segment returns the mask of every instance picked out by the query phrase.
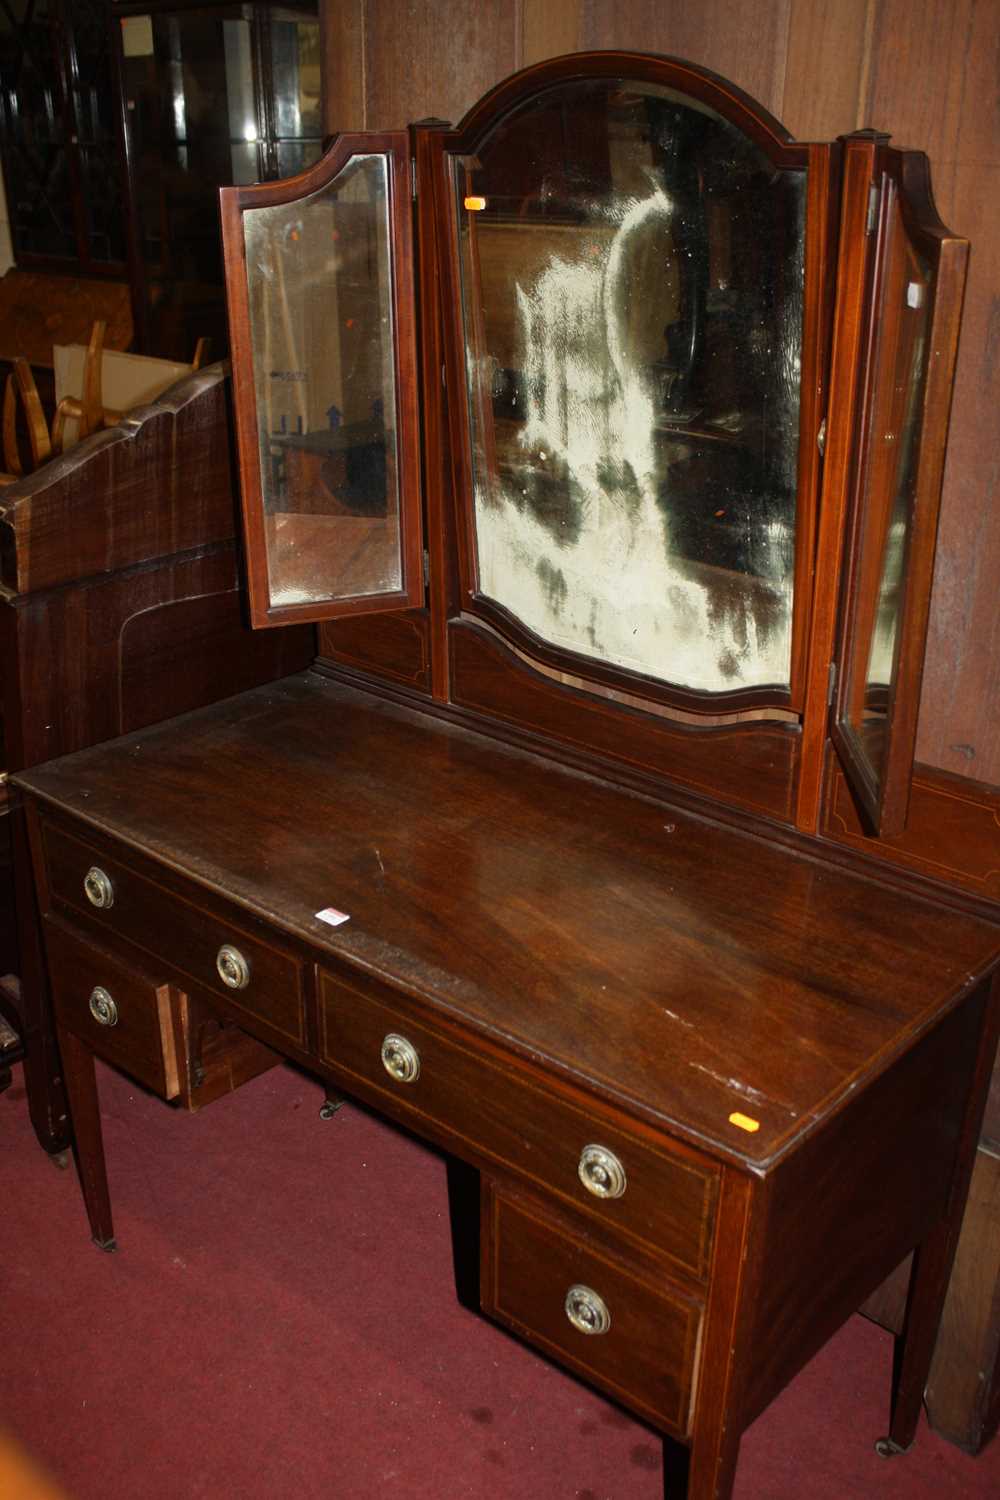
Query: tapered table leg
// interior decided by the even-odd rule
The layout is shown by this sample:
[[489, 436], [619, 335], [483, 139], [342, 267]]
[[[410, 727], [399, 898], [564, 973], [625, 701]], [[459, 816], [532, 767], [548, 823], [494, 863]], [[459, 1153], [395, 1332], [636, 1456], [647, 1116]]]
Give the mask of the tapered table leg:
[[12, 996], [14, 1008], [20, 1019], [20, 1030], [25, 1049], [24, 1078], [29, 1114], [39, 1143], [46, 1152], [53, 1155], [64, 1152], [72, 1143], [52, 1010], [41, 946], [41, 924], [32, 872], [32, 861], [23, 808], [17, 807], [12, 815], [15, 893], [19, 963], [19, 982], [13, 981], [16, 992]]
[[897, 1340], [892, 1411], [889, 1435], [875, 1445], [881, 1456], [892, 1457], [913, 1445], [961, 1227], [1000, 1031], [1000, 975], [995, 976], [987, 1000], [976, 1067], [961, 1128], [957, 1168], [954, 1174], [946, 1213], [915, 1251], [902, 1338]]
[[89, 1048], [70, 1032], [60, 1029], [58, 1038], [63, 1064], [63, 1075], [74, 1133], [74, 1148], [83, 1195], [94, 1242], [103, 1250], [112, 1251], [116, 1248], [107, 1180], [94, 1057]]
[[942, 1221], [915, 1252], [903, 1334], [896, 1342], [892, 1412], [889, 1435], [876, 1443], [877, 1453], [888, 1458], [905, 1452], [914, 1441], [948, 1283], [954, 1250], [954, 1235], [949, 1221]]
[[[725, 1173], [719, 1195], [717, 1235], [703, 1337], [702, 1364], [695, 1409], [685, 1491], [680, 1490], [683, 1473], [672, 1482], [680, 1500], [730, 1500], [734, 1481], [742, 1431], [739, 1420], [748, 1356], [746, 1350], [751, 1319], [753, 1288], [760, 1271], [759, 1236], [752, 1233], [754, 1187], [749, 1179], [736, 1172]], [[675, 1496], [668, 1490], [668, 1500]]]

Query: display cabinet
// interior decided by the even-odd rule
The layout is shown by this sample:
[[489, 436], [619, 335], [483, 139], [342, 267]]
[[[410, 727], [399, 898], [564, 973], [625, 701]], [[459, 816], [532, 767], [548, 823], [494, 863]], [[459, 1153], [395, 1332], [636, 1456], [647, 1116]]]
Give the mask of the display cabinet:
[[195, 1002], [479, 1170], [481, 1306], [535, 1347], [628, 1405], [689, 1454], [689, 1500], [720, 1500], [731, 1492], [741, 1432], [842, 1322], [915, 1250], [885, 1455], [912, 1441], [971, 1171], [998, 1031], [1000, 939], [995, 913], [819, 836], [825, 760], [836, 753], [876, 851], [905, 825], [935, 525], [966, 252], [934, 215], [923, 159], [870, 132], [805, 146], [725, 80], [670, 58], [581, 53], [540, 65], [496, 87], [458, 126], [343, 137], [300, 179], [222, 193], [249, 603], [254, 625], [319, 620], [321, 653], [310, 672], [22, 775], [90, 1226], [100, 1245], [114, 1244], [92, 1059], [100, 1056], [166, 1089], [160, 1055]]

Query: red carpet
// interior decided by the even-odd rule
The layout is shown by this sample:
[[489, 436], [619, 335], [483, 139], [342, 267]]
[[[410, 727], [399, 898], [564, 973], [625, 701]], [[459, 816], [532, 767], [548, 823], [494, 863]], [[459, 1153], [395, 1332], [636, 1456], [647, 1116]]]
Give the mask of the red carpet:
[[[323, 1123], [320, 1085], [281, 1067], [194, 1118], [173, 1111], [106, 1069], [100, 1077], [119, 1253], [108, 1257], [91, 1246], [74, 1173], [57, 1171], [36, 1147], [28, 1125], [20, 1079], [0, 1101], [0, 1423], [78, 1500], [256, 1500], [360, 1500], [381, 1495], [426, 1500], [664, 1500], [660, 1444], [656, 1435], [455, 1302], [443, 1160], [351, 1106]], [[909, 1456], [885, 1463], [871, 1449], [885, 1428], [891, 1341], [873, 1325], [855, 1317], [743, 1439], [737, 1500], [995, 1499], [1000, 1493], [1000, 1443], [973, 1461], [925, 1429]]]

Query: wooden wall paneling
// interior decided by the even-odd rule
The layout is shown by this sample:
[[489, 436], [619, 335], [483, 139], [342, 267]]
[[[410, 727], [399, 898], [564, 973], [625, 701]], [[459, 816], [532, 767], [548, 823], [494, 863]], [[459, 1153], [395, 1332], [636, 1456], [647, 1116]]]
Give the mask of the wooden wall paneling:
[[[974, 0], [879, 0], [872, 40], [872, 58], [867, 106], [876, 127], [894, 129], [894, 145], [923, 149], [939, 167], [982, 150], [992, 137], [995, 141], [1000, 109], [995, 89], [998, 14], [996, 4]], [[946, 213], [950, 206], [939, 193], [939, 207]]]
[[529, 66], [542, 60], [582, 49], [581, 34], [581, 0], [519, 0], [521, 15], [521, 54], [519, 66]]
[[949, 227], [973, 240], [945, 480], [917, 751], [919, 760], [991, 783], [1000, 783], [1000, 633], [996, 605], [1000, 567], [1000, 508], [994, 503], [1000, 463], [996, 414], [1000, 393], [997, 353], [1000, 334], [1000, 235], [994, 207], [1000, 187], [1000, 101], [996, 88], [998, 6], [966, 0], [886, 0], [878, 7], [874, 31], [867, 111], [872, 125], [893, 131], [895, 144], [919, 147], [930, 156], [937, 207]]
[[402, 128], [406, 124], [434, 116], [456, 122], [487, 89], [519, 68], [519, 7], [511, 0], [478, 0], [474, 6], [463, 0], [411, 0], [405, 7], [379, 5], [368, 0], [365, 6], [365, 67], [368, 129]]
[[878, 0], [837, 0], [836, 4], [823, 4], [813, 0], [791, 0], [783, 101], [776, 112], [784, 125], [800, 140], [830, 140], [866, 125], [865, 110], [870, 62], [872, 32]]
[[696, 7], [687, 0], [637, 0], [611, 5], [604, 0], [581, 0], [580, 48], [616, 48], [668, 54], [708, 67], [740, 86], [779, 118], [784, 93], [790, 0], [746, 0], [737, 6], [730, 0], [704, 0]]
[[322, 57], [322, 104], [324, 131], [330, 135], [346, 131], [360, 131], [367, 128], [367, 87], [365, 41], [365, 20], [366, 0], [321, 0], [319, 17], [320, 21]]

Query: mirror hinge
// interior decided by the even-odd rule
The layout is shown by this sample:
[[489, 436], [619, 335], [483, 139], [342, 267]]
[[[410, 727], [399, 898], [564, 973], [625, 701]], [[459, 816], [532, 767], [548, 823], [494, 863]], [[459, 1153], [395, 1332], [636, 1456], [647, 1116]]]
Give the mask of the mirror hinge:
[[425, 588], [429, 586], [430, 576], [430, 565], [429, 550], [425, 548], [423, 552], [423, 580]]
[[829, 663], [828, 686], [828, 696], [827, 700], [828, 706], [832, 706], [835, 696], [837, 684], [838, 671], [837, 662], [833, 660]]
[[823, 457], [825, 453], [826, 438], [827, 430], [827, 417], [824, 415], [818, 429], [816, 438], [817, 446], [820, 456]]
[[416, 161], [415, 157], [411, 157], [411, 196], [413, 201], [416, 201], [418, 195], [417, 182], [417, 174]]
[[872, 234], [877, 224], [880, 193], [877, 183], [871, 183], [869, 191], [866, 230], [866, 234]]

